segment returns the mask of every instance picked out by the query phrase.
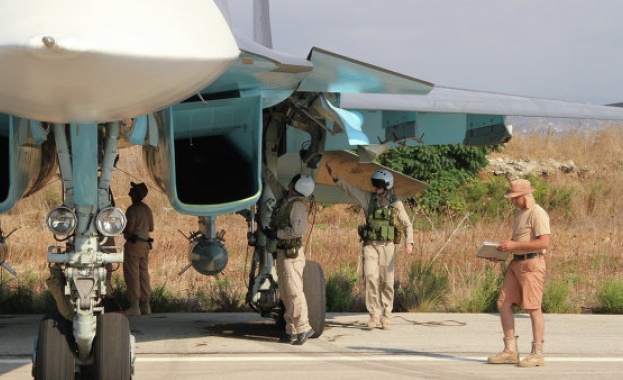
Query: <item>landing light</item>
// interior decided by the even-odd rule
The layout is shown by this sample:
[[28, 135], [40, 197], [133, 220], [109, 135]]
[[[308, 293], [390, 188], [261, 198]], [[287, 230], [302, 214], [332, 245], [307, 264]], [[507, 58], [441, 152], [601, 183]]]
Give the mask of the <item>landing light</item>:
[[127, 220], [124, 214], [120, 209], [113, 207], [109, 207], [100, 211], [96, 219], [96, 225], [98, 230], [102, 235], [110, 237], [118, 235], [122, 232], [126, 225]]
[[54, 235], [65, 236], [72, 234], [75, 228], [77, 219], [75, 213], [70, 209], [66, 207], [57, 207], [49, 212], [48, 216], [46, 218], [47, 225], [49, 229]]

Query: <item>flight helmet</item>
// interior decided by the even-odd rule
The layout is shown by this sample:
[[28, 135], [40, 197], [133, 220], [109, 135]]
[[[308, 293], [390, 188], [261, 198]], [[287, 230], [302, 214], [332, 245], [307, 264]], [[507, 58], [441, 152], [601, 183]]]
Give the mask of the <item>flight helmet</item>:
[[314, 190], [314, 182], [312, 178], [306, 174], [298, 174], [292, 179], [293, 185], [293, 189], [300, 194], [306, 197], [310, 196]]
[[394, 180], [393, 175], [389, 171], [380, 169], [376, 171], [372, 176], [371, 179], [373, 187], [378, 188], [383, 188], [388, 190], [393, 188]]

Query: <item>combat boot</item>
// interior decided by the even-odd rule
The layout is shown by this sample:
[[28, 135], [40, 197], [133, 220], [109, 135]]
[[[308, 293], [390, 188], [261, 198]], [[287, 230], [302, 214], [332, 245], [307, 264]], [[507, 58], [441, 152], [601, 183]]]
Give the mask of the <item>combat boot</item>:
[[518, 336], [513, 337], [504, 337], [503, 339], [505, 347], [503, 351], [496, 355], [488, 356], [488, 363], [495, 364], [515, 364], [519, 362], [519, 356], [517, 344], [517, 340]]
[[530, 354], [518, 363], [520, 367], [529, 367], [544, 366], [543, 343], [536, 343], [532, 342], [532, 349]]
[[377, 327], [378, 323], [379, 322], [377, 317], [375, 316], [371, 316], [369, 322], [368, 320], [367, 326], [368, 328], [373, 329]]
[[386, 318], [387, 319], [383, 319], [381, 325], [382, 325], [382, 329], [387, 330], [391, 329], [391, 325], [390, 320]]
[[151, 310], [150, 306], [149, 301], [141, 301], [143, 300], [139, 301], [139, 306], [141, 314], [142, 315], [149, 315], [151, 314]]
[[138, 299], [137, 301], [133, 301], [130, 303], [130, 307], [124, 310], [124, 314], [127, 316], [140, 316], [141, 312]]

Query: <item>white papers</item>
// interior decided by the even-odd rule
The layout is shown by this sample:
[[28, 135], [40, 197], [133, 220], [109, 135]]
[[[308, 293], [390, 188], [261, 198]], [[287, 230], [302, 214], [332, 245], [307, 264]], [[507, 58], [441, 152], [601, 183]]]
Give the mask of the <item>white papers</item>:
[[483, 242], [477, 252], [477, 257], [486, 258], [491, 258], [500, 260], [504, 261], [509, 257], [510, 252], [503, 252], [496, 250], [500, 243], [492, 242]]

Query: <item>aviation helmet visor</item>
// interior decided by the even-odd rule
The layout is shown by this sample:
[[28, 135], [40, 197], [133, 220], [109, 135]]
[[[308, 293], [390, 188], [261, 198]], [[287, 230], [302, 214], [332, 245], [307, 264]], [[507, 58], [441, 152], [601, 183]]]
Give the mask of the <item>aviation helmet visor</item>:
[[373, 187], [376, 188], [383, 189], [386, 187], [386, 183], [385, 180], [372, 178], [371, 181]]

